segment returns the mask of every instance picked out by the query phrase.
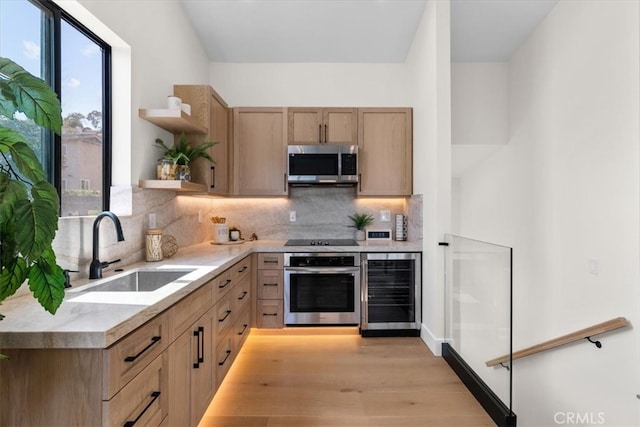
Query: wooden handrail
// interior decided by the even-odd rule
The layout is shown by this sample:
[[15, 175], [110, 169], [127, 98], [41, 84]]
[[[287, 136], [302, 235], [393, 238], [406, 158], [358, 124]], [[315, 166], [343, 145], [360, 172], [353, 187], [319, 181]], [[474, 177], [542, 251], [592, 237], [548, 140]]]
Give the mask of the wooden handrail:
[[[625, 317], [618, 317], [569, 334], [564, 335], [548, 341], [523, 349], [512, 354], [511, 360], [515, 360], [521, 358], [548, 350], [570, 343], [584, 339], [616, 329], [628, 326], [629, 323]], [[486, 362], [486, 366], [490, 367], [509, 362], [509, 355], [505, 355]]]

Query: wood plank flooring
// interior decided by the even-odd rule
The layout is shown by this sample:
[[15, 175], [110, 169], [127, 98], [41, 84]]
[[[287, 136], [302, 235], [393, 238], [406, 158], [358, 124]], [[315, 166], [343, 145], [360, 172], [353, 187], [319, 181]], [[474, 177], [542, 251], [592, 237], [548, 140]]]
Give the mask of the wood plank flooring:
[[251, 334], [200, 423], [200, 427], [243, 426], [345, 426], [406, 427], [439, 426], [496, 426], [442, 358], [434, 356], [419, 338], [361, 338], [353, 328], [288, 328], [281, 331], [252, 330]]

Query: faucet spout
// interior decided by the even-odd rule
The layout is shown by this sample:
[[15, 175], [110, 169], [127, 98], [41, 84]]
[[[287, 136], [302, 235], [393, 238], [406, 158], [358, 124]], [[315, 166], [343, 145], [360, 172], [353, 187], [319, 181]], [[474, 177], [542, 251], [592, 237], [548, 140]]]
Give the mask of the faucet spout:
[[103, 218], [107, 217], [111, 219], [114, 223], [117, 236], [117, 241], [125, 241], [119, 218], [113, 212], [105, 211], [97, 215], [94, 221], [93, 226], [92, 258], [90, 266], [89, 279], [97, 279], [102, 277], [102, 268], [110, 264], [108, 263], [102, 263], [99, 259], [99, 227]]

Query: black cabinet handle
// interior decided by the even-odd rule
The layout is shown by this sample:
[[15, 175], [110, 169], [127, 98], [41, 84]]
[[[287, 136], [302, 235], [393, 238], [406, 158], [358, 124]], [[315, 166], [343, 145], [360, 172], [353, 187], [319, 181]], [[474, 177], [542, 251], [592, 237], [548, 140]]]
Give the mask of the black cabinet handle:
[[324, 143], [327, 143], [328, 141], [328, 136], [327, 138], [328, 132], [328, 125], [325, 124], [324, 127]]
[[151, 393], [151, 395], [152, 399], [137, 417], [132, 421], [127, 421], [124, 423], [124, 427], [133, 427], [140, 419], [144, 414], [153, 404], [158, 398], [159, 397], [161, 393], [159, 391], [155, 391]]
[[197, 352], [196, 353], [196, 360], [193, 365], [194, 370], [199, 368], [199, 363], [203, 362], [202, 361], [200, 357], [201, 353], [201, 342], [200, 337], [201, 327], [197, 330], [193, 331], [193, 336], [196, 337]]
[[277, 287], [278, 285], [278, 283], [263, 283], [263, 286]]
[[210, 188], [213, 189], [215, 188], [215, 166], [211, 166], [210, 168], [211, 172], [211, 183]]
[[159, 336], [153, 336], [151, 339], [151, 343], [148, 345], [137, 354], [133, 356], [128, 356], [123, 360], [126, 362], [133, 362], [138, 358], [141, 356], [154, 345], [158, 342], [160, 341], [161, 337]]
[[287, 191], [287, 174], [285, 174], [287, 173], [283, 174], [284, 178], [284, 183], [283, 190], [285, 194]]
[[220, 365], [218, 366], [223, 366], [225, 364], [231, 353], [231, 350], [226, 350], [226, 355], [223, 361], [218, 363]]
[[240, 301], [244, 299], [248, 293], [247, 291], [243, 291], [243, 292], [242, 296], [238, 297], [238, 301], [239, 299]]
[[239, 337], [240, 336], [243, 335], [248, 327], [248, 326], [249, 325], [245, 324], [244, 323], [242, 331], [238, 332]]
[[277, 313], [263, 313], [263, 316], [277, 316]]
[[219, 285], [219, 289], [223, 289], [225, 287], [230, 283], [231, 283], [232, 280], [231, 279], [227, 279], [225, 283], [221, 285]]
[[277, 259], [273, 260], [264, 259], [263, 262], [265, 264], [278, 264], [278, 260]]
[[227, 310], [226, 313], [223, 318], [219, 319], [219, 322], [223, 322], [228, 318], [232, 311], [231, 310]]
[[318, 138], [318, 142], [320, 145], [323, 141], [322, 140], [322, 125], [319, 125]]
[[247, 266], [242, 266], [244, 267], [239, 270], [238, 269], [238, 273], [242, 273], [243, 272], [249, 267]]
[[362, 179], [361, 174], [362, 173], [358, 174], [359, 186], [359, 190], [361, 193], [362, 189]]

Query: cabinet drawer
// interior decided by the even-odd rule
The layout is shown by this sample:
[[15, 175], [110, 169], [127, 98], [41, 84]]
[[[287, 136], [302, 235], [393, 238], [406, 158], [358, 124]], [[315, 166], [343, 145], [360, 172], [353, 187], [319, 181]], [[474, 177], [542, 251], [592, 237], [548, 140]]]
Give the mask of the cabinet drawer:
[[234, 309], [231, 295], [228, 294], [222, 298], [215, 307], [215, 318], [216, 326], [217, 334], [216, 332], [217, 339], [221, 339], [231, 327], [233, 324], [233, 311]]
[[214, 278], [212, 282], [212, 286], [213, 300], [214, 304], [230, 290], [232, 286], [231, 271], [227, 270], [222, 273]]
[[257, 300], [256, 322], [258, 328], [283, 328], [284, 324], [284, 315], [283, 300]]
[[108, 400], [119, 390], [145, 368], [147, 364], [158, 356], [166, 348], [169, 343], [168, 318], [167, 314], [162, 314], [142, 326], [103, 352], [106, 379], [103, 392], [103, 400]]
[[216, 348], [216, 379], [217, 387], [219, 387], [227, 373], [232, 364], [234, 356], [233, 351], [233, 336], [227, 336], [220, 342]]
[[257, 281], [257, 299], [283, 299], [284, 295], [284, 279], [282, 270], [258, 270]]
[[257, 269], [278, 269], [282, 270], [284, 262], [284, 254], [280, 253], [258, 253], [258, 262]]
[[188, 328], [213, 305], [212, 294], [213, 280], [202, 286], [202, 287], [188, 295], [171, 308], [170, 313], [171, 336], [170, 343], [184, 332]]
[[241, 350], [242, 345], [248, 336], [250, 332], [250, 311], [246, 310], [240, 314], [238, 320], [235, 324], [233, 328], [233, 346], [235, 350], [236, 354]]
[[[239, 283], [234, 286], [231, 292], [231, 297], [233, 298], [234, 312], [234, 316], [240, 313], [251, 305], [250, 288], [251, 282], [249, 277], [246, 277]], [[234, 318], [234, 323], [236, 320]]]
[[115, 426], [134, 425], [126, 423], [135, 422], [135, 426], [159, 426], [168, 413], [168, 380], [167, 357], [166, 353], [156, 358], [138, 375], [109, 401], [103, 403], [103, 426]]
[[245, 277], [250, 275], [251, 267], [251, 257], [247, 256], [242, 260], [237, 263], [232, 267], [230, 269], [232, 282], [235, 284], [237, 283]]

